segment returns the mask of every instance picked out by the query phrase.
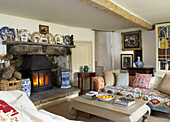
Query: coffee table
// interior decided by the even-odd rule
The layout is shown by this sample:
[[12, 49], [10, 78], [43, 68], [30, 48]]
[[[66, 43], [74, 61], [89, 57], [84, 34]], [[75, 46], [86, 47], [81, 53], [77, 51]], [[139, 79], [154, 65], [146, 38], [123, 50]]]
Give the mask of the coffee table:
[[127, 108], [119, 106], [114, 105], [113, 103], [116, 99], [121, 97], [122, 96], [114, 95], [114, 98], [110, 101], [100, 101], [96, 98], [95, 100], [92, 100], [84, 98], [81, 96], [77, 97], [72, 99], [73, 101], [71, 105], [70, 112], [72, 114], [73, 118], [75, 118], [77, 117], [77, 113], [76, 110], [84, 112], [90, 114], [94, 115], [111, 120], [121, 122], [134, 122], [138, 120], [142, 117], [144, 117], [143, 121], [147, 121], [147, 119], [150, 115], [151, 110], [150, 110], [149, 106], [146, 105], [147, 101], [136, 99], [136, 100], [135, 104]]

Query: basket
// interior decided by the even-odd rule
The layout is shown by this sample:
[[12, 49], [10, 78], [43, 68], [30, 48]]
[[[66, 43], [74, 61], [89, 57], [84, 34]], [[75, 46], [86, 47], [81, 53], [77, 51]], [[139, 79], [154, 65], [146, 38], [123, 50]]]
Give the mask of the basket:
[[15, 81], [4, 81], [0, 82], [0, 91], [6, 91], [17, 90], [21, 90], [21, 88], [22, 80], [17, 80]]

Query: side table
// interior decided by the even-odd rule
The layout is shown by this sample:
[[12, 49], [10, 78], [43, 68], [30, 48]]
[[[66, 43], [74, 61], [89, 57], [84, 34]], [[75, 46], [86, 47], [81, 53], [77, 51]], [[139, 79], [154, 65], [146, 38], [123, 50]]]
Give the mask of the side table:
[[135, 76], [136, 73], [141, 73], [148, 74], [152, 74], [152, 76], [154, 76], [153, 69], [154, 71], [154, 67], [149, 67], [135, 68], [131, 68], [129, 67], [127, 68], [130, 76]]
[[[79, 93], [83, 94], [83, 78], [88, 77], [90, 77], [90, 92], [92, 89], [92, 83], [91, 78], [94, 77], [95, 77], [96, 73], [94, 72], [82, 73], [78, 72], [78, 86], [81, 90], [81, 92]], [[80, 78], [81, 80], [81, 88], [80, 85]], [[94, 85], [93, 84], [93, 86], [94, 86]], [[94, 89], [94, 88], [93, 87], [93, 89]]]

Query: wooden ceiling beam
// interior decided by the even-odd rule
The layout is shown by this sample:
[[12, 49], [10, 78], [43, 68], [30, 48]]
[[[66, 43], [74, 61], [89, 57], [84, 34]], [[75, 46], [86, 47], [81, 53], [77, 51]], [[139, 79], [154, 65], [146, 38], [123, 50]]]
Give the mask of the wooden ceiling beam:
[[122, 20], [135, 25], [142, 28], [149, 30], [153, 29], [153, 28], [152, 24], [151, 24], [136, 16], [132, 14], [115, 4], [112, 1], [108, 0], [79, 0], [87, 4], [104, 12], [108, 14], [118, 18]]

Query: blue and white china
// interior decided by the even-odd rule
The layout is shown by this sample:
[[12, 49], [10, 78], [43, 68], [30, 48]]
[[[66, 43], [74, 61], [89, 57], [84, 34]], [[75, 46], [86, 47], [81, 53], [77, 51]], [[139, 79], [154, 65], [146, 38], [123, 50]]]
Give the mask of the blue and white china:
[[25, 92], [28, 97], [29, 98], [30, 98], [31, 90], [31, 83], [30, 78], [26, 78], [28, 79], [23, 79], [21, 87], [21, 91]]
[[61, 82], [62, 80], [61, 88], [70, 88], [71, 87], [69, 78], [69, 74], [70, 70], [60, 70], [61, 72]]
[[7, 36], [10, 36], [12, 40], [15, 40], [15, 35], [16, 37], [15, 32], [13, 28], [6, 27], [2, 27], [0, 30], [0, 35], [2, 39], [2, 40], [6, 41], [7, 40]]
[[71, 43], [71, 39], [69, 35], [66, 35], [64, 39], [64, 43], [67, 45], [70, 45]]
[[141, 68], [143, 64], [140, 60], [140, 59], [139, 55], [137, 58], [139, 59], [135, 62], [135, 64], [137, 68]]

